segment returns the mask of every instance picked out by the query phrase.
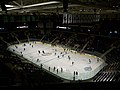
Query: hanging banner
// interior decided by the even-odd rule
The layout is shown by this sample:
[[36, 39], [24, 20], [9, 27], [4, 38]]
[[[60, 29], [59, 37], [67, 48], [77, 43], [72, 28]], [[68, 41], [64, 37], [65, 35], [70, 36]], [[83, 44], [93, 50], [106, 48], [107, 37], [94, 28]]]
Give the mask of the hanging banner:
[[68, 14], [68, 24], [72, 23], [72, 14]]
[[65, 13], [63, 13], [63, 24], [67, 24], [68, 22], [67, 23], [68, 19], [67, 21], [68, 17], [68, 15], [65, 11]]

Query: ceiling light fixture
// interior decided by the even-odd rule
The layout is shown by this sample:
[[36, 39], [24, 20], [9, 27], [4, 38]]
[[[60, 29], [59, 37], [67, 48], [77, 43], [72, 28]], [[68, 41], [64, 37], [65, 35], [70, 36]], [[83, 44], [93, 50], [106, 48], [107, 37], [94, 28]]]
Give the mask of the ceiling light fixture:
[[[45, 5], [54, 4], [61, 3], [57, 1], [49, 1], [51, 2], [47, 2], [35, 4], [23, 6], [22, 8], [28, 8], [32, 7]], [[21, 9], [18, 7], [14, 8], [10, 8], [6, 10], [10, 10]]]
[[49, 1], [51, 2], [47, 2], [35, 4], [24, 6], [23, 7], [23, 8], [27, 8], [32, 7], [44, 5], [52, 4], [61, 3], [57, 1]]
[[4, 5], [8, 8], [11, 8], [15, 6], [12, 5]]

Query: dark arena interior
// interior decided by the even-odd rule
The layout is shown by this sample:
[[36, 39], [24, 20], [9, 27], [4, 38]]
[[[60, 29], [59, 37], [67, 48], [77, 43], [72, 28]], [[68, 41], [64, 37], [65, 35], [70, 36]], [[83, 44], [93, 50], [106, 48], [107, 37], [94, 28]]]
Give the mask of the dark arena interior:
[[[0, 88], [20, 88], [18, 89], [25, 88], [34, 88], [38, 87], [45, 90], [61, 89], [71, 89], [75, 90], [75, 88], [80, 88], [80, 90], [97, 89], [104, 89], [113, 88], [119, 87], [120, 77], [120, 10], [120, 0], [58, 0], [54, 1], [48, 0], [0, 0], [0, 7], [1, 5], [0, 14]], [[79, 79], [67, 80], [57, 76], [45, 69], [33, 62], [29, 62], [24, 56], [21, 51], [21, 56], [15, 53], [13, 53], [15, 50], [12, 52], [7, 47], [14, 45], [19, 45], [23, 43], [28, 43], [31, 42], [42, 42], [42, 44], [49, 44], [54, 47], [58, 45], [64, 46], [67, 49], [76, 51], [78, 53], [87, 53], [91, 55], [94, 55], [105, 60], [106, 65], [101, 69], [91, 78], [85, 80]], [[71, 55], [67, 58], [70, 59]], [[27, 49], [24, 47], [24, 51]], [[30, 54], [34, 56], [34, 53]], [[49, 53], [43, 55], [49, 55]], [[89, 58], [89, 62], [91, 62], [90, 60]], [[72, 61], [72, 65], [74, 64]]]

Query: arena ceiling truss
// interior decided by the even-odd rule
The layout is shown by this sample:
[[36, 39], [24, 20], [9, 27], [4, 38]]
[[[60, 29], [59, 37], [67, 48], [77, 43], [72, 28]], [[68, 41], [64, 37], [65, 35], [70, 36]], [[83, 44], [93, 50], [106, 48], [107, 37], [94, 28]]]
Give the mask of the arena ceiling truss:
[[[55, 13], [63, 13], [63, 2], [66, 0], [62, 1], [64, 0], [51, 0], [53, 1], [49, 0], [0, 0], [0, 4], [6, 3], [5, 4], [5, 5], [7, 9], [8, 13], [17, 13], [15, 12], [20, 13], [29, 13], [38, 12], [42, 14], [42, 13], [46, 14]], [[101, 13], [119, 13], [120, 9], [120, 1], [118, 0], [68, 0], [68, 12], [73, 13], [92, 13], [96, 12]], [[2, 12], [2, 7], [0, 10], [1, 14]]]

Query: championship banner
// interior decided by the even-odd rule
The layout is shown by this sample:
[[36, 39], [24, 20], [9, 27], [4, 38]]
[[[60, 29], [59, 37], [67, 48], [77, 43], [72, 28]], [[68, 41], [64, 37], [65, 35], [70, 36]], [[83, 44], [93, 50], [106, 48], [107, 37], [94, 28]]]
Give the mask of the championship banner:
[[85, 23], [98, 22], [100, 19], [100, 15], [98, 14], [74, 14], [66, 13], [67, 12], [63, 13], [63, 24], [74, 24], [81, 23]]
[[72, 17], [73, 15], [69, 13], [65, 13], [67, 12], [63, 13], [63, 24], [67, 24], [72, 23]]
[[68, 22], [68, 14], [67, 13], [63, 13], [63, 24], [67, 24]]
[[68, 24], [71, 23], [72, 23], [72, 14], [68, 14]]

